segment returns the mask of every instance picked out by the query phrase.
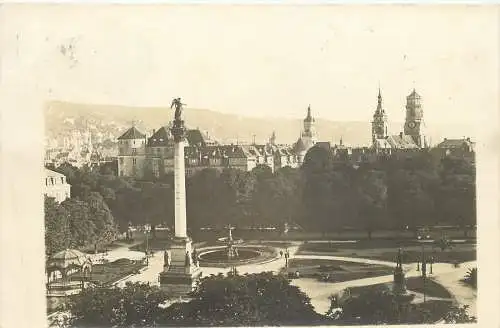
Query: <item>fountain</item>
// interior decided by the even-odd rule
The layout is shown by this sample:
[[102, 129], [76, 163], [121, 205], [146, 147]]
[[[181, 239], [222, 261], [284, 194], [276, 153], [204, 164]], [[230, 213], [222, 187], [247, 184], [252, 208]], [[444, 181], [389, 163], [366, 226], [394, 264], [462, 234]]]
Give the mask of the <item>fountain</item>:
[[234, 240], [232, 234], [232, 230], [235, 228], [230, 225], [226, 228], [228, 228], [228, 237], [219, 239], [219, 241], [223, 241], [226, 245], [227, 253], [227, 259], [230, 261], [239, 257], [238, 250], [235, 246], [235, 244], [239, 243], [243, 243], [241, 239], [237, 240]]
[[[243, 245], [243, 240], [233, 238], [232, 232], [235, 228], [230, 225], [227, 226], [228, 233], [227, 237], [222, 237], [217, 239], [218, 243], [224, 244], [221, 246], [217, 246], [207, 247], [199, 251], [198, 258], [201, 266], [214, 266], [221, 267], [261, 262], [265, 260], [273, 259], [276, 255], [276, 249], [260, 245]], [[238, 247], [237, 248], [236, 245], [242, 245]]]

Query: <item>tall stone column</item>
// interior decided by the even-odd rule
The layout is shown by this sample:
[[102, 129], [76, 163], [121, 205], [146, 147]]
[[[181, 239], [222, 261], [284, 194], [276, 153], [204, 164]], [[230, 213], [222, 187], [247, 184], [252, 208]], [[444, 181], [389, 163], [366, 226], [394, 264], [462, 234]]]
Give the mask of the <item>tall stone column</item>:
[[186, 215], [186, 202], [185, 179], [185, 170], [184, 147], [185, 147], [183, 126], [175, 132], [178, 133], [175, 143], [174, 154], [174, 174], [175, 208], [175, 237], [180, 238], [187, 238]]
[[186, 130], [184, 126], [184, 120], [176, 119], [171, 130], [174, 137], [174, 169], [175, 225], [175, 235], [166, 258], [163, 271], [159, 275], [160, 287], [172, 296], [182, 296], [192, 291], [201, 276], [201, 272], [198, 266], [193, 263], [192, 244], [191, 240], [187, 234], [186, 205], [185, 176], [185, 161], [184, 157], [185, 137]]

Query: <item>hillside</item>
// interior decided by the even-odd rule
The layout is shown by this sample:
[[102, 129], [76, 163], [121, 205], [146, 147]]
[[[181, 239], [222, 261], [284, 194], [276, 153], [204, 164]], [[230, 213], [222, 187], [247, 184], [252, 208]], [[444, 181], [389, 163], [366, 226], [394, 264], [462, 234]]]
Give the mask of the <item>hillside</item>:
[[[136, 126], [149, 134], [153, 129], [157, 129], [173, 118], [173, 110], [166, 108], [152, 108], [106, 105], [82, 104], [54, 101], [46, 104], [45, 113], [47, 135], [54, 136], [64, 134], [73, 129], [83, 130], [87, 123], [96, 126], [98, 130], [105, 130], [116, 135], [121, 133], [135, 122]], [[302, 119], [261, 118], [245, 117], [217, 112], [212, 110], [187, 108], [183, 114], [188, 125], [193, 128], [199, 128], [207, 132], [221, 142], [250, 142], [254, 134], [256, 142], [263, 142], [267, 140], [273, 131], [276, 131], [277, 143], [291, 143], [297, 140], [302, 126]], [[370, 122], [346, 121], [333, 121], [316, 118], [316, 127], [318, 139], [322, 141], [338, 142], [341, 136], [345, 144], [352, 145], [365, 145], [369, 144], [371, 136]], [[474, 130], [472, 125], [440, 124], [428, 124], [427, 130], [432, 142], [436, 143], [445, 137], [456, 138], [467, 136], [474, 138]], [[402, 127], [402, 123], [394, 122], [388, 128], [396, 135]]]

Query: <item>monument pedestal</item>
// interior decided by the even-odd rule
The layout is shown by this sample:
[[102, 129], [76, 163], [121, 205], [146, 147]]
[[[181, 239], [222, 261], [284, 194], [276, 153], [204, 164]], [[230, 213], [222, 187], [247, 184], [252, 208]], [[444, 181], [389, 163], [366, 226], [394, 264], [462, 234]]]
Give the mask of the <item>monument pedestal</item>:
[[393, 288], [393, 292], [397, 294], [403, 294], [406, 292], [405, 277], [403, 270], [401, 267], [397, 267], [394, 272]]
[[184, 296], [194, 289], [201, 276], [201, 271], [199, 267], [193, 263], [191, 257], [192, 251], [191, 247], [192, 241], [188, 238], [176, 238], [173, 245], [170, 248], [170, 265], [164, 265], [164, 271], [159, 274], [160, 288], [172, 296]]

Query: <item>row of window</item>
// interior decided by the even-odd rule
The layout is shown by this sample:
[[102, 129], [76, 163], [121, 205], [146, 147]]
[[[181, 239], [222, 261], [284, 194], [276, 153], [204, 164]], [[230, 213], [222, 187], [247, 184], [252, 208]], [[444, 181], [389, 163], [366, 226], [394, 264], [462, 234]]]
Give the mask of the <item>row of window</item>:
[[[47, 186], [51, 185], [55, 185], [58, 184], [58, 178], [54, 177], [50, 177], [45, 179], [46, 185]], [[60, 177], [60, 183], [63, 184], [65, 183], [65, 177]]]

